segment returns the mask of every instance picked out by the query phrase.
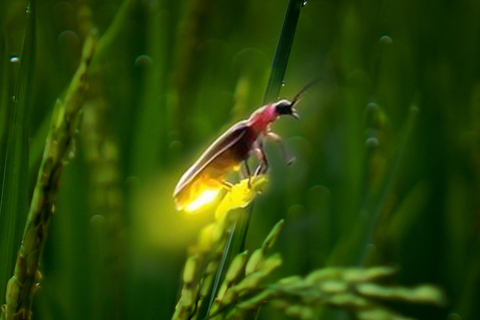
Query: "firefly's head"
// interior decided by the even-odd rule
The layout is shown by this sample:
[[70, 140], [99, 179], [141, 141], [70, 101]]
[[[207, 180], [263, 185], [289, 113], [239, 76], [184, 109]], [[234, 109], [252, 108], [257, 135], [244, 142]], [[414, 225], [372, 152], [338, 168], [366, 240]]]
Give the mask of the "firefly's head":
[[252, 114], [248, 120], [250, 126], [251, 126], [256, 130], [260, 132], [266, 130], [270, 124], [277, 120], [279, 116], [284, 115], [290, 115], [298, 119], [298, 115], [294, 108], [295, 102], [291, 102], [287, 100], [281, 100], [275, 103], [269, 104], [258, 109]]
[[280, 100], [274, 104], [275, 108], [275, 112], [279, 115], [290, 115], [298, 119], [298, 115], [294, 107], [295, 102], [291, 102], [287, 100]]

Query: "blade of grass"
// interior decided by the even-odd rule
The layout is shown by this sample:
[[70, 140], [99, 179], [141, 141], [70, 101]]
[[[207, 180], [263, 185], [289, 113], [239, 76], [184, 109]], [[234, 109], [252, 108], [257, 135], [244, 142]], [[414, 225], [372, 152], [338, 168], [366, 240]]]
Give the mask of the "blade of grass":
[[167, 154], [168, 150], [168, 146], [167, 127], [170, 120], [166, 105], [167, 101], [165, 94], [158, 94], [166, 92], [165, 83], [166, 70], [168, 69], [167, 57], [168, 53], [164, 48], [168, 48], [169, 15], [162, 6], [158, 5], [148, 13], [152, 15], [148, 21], [152, 24], [149, 28], [147, 47], [147, 52], [154, 62], [153, 67], [147, 70], [145, 80], [145, 92], [143, 101], [139, 108], [132, 154], [142, 155], [142, 157], [134, 157], [133, 161], [133, 172], [141, 179], [147, 178], [148, 173], [153, 172], [161, 156]]
[[[277, 99], [282, 85], [292, 45], [299, 16], [303, 1], [295, 0], [290, 0], [286, 12], [282, 29], [280, 34], [279, 39], [272, 64], [270, 76], [264, 96], [262, 104], [263, 105], [270, 101], [273, 101]], [[253, 212], [254, 202], [252, 202], [249, 209], [249, 213], [243, 216], [235, 226], [234, 233], [238, 233], [238, 236], [234, 237], [234, 242], [231, 246], [233, 255], [244, 250], [244, 246], [252, 213]]]
[[[409, 142], [416, 123], [417, 116], [419, 111], [417, 107], [411, 107], [410, 110], [406, 125], [405, 133], [399, 149], [397, 156], [381, 190], [383, 190], [373, 209], [364, 210], [368, 213], [360, 218], [364, 219], [364, 232], [362, 232], [362, 239], [358, 242], [360, 246], [357, 255], [357, 264], [361, 266], [365, 264], [369, 251], [368, 246], [373, 240], [382, 211], [391, 192], [399, 172], [399, 168], [404, 156], [408, 142]], [[361, 215], [363, 210], [360, 211]]]
[[[356, 220], [356, 226], [345, 240], [337, 245], [328, 260], [327, 265], [332, 266], [345, 265], [364, 266], [368, 258], [371, 253], [369, 244], [373, 243], [378, 227], [379, 221], [386, 205], [391, 195], [400, 173], [400, 168], [405, 156], [406, 151], [414, 130], [419, 111], [417, 107], [414, 106], [410, 108], [398, 149], [390, 167], [382, 180], [379, 190], [381, 190], [377, 196], [368, 195], [369, 199], [364, 199], [358, 212], [358, 220]], [[365, 158], [368, 160], [368, 153]], [[372, 147], [367, 144], [368, 148]]]
[[36, 31], [35, 0], [31, 0], [27, 12], [27, 21], [14, 98], [10, 101], [11, 110], [8, 125], [6, 141], [6, 149], [0, 206], [0, 256], [2, 260], [2, 267], [0, 271], [0, 300], [2, 304], [5, 300], [5, 290], [8, 278], [12, 275], [17, 250], [20, 245], [22, 232], [28, 208], [28, 121], [31, 104], [32, 82], [35, 64], [36, 42]]
[[287, 9], [278, 43], [276, 48], [275, 55], [273, 60], [269, 79], [262, 103], [262, 105], [277, 99], [279, 95], [287, 65], [300, 13], [301, 8], [304, 1], [302, 0], [290, 0]]
[[[264, 96], [262, 105], [269, 101], [273, 101], [277, 99], [281, 88], [287, 65], [296, 29], [303, 0], [290, 0], [286, 12], [282, 28], [277, 45], [266, 90]], [[233, 228], [233, 235], [229, 238], [224, 255], [227, 255], [225, 261], [219, 269], [217, 275], [212, 291], [212, 297], [216, 297], [220, 282], [223, 277], [233, 257], [240, 252], [244, 251], [244, 247], [250, 221], [254, 207], [253, 201], [247, 210], [248, 213], [242, 215]], [[212, 298], [208, 309], [210, 309], [213, 302]]]
[[98, 68], [102, 67], [109, 58], [109, 54], [111, 54], [111, 50], [115, 47], [114, 44], [123, 40], [124, 33], [127, 27], [126, 21], [131, 20], [132, 15], [138, 7], [139, 3], [139, 0], [125, 0], [123, 2], [110, 26], [105, 32], [98, 43], [97, 49], [89, 68], [89, 73], [94, 73], [99, 72]]
[[[4, 64], [0, 64], [0, 73], [3, 77], [0, 77], [0, 88], [2, 88], [0, 92], [0, 181], [3, 182], [4, 172], [4, 164], [6, 152], [7, 142], [8, 125], [12, 121], [8, 121], [10, 116], [10, 102], [13, 95], [11, 81], [13, 72], [13, 68], [12, 68], [8, 58], [8, 45], [4, 36], [0, 43], [0, 57]], [[0, 195], [2, 191], [2, 185], [0, 182]]]

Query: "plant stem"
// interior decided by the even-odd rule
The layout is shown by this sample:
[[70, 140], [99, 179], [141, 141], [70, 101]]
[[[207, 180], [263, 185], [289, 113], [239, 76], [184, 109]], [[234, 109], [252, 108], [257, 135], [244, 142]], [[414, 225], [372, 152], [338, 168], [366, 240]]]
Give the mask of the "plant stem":
[[[289, 56], [291, 49], [300, 12], [303, 1], [295, 0], [290, 0], [286, 12], [282, 29], [280, 34], [272, 64], [270, 76], [263, 100], [263, 104], [277, 99], [281, 88], [287, 65]], [[234, 243], [230, 246], [236, 250], [232, 250], [231, 255], [235, 255], [244, 250], [244, 246], [248, 229], [254, 206], [254, 202], [253, 201], [248, 210], [248, 214], [242, 216], [236, 224], [234, 232], [238, 234], [233, 239]]]
[[13, 320], [30, 319], [33, 294], [35, 290], [35, 283], [41, 278], [41, 274], [37, 271], [47, 232], [50, 218], [55, 209], [54, 204], [63, 167], [74, 155], [75, 136], [77, 132], [80, 119], [80, 109], [83, 103], [84, 95], [87, 85], [87, 70], [92, 58], [96, 43], [96, 36], [92, 34], [85, 42], [81, 63], [74, 76], [68, 89], [63, 103], [57, 100], [52, 120], [52, 127], [47, 138], [42, 161], [33, 195], [21, 246], [17, 258], [14, 275], [7, 284], [6, 301], [7, 302], [3, 316], [5, 320]]
[[417, 116], [419, 111], [417, 107], [410, 107], [409, 114], [407, 120], [405, 132], [397, 155], [390, 172], [389, 173], [382, 188], [382, 192], [376, 204], [370, 208], [367, 207], [361, 210], [360, 213], [364, 212], [368, 213], [362, 217], [364, 226], [362, 234], [362, 238], [359, 243], [361, 246], [357, 252], [358, 257], [356, 263], [359, 267], [365, 264], [369, 251], [368, 246], [373, 240], [378, 224], [379, 220], [388, 198], [391, 193], [394, 183], [399, 173], [399, 168], [404, 156], [408, 142], [409, 142], [416, 123]]
[[272, 64], [269, 80], [266, 89], [262, 103], [262, 105], [277, 99], [279, 95], [286, 69], [298, 21], [303, 0], [290, 0], [287, 9], [284, 19], [284, 21]]
[[[281, 88], [287, 65], [289, 56], [291, 49], [300, 12], [303, 1], [295, 0], [290, 0], [286, 12], [282, 29], [280, 34], [272, 64], [270, 76], [263, 100], [263, 104], [277, 99]], [[228, 250], [224, 252], [225, 257], [221, 258], [224, 262], [217, 271], [216, 281], [212, 290], [212, 297], [215, 297], [217, 292], [220, 281], [233, 258], [240, 252], [244, 251], [244, 247], [249, 226], [254, 207], [253, 202], [235, 224], [232, 236], [230, 236], [226, 247]], [[211, 299], [209, 309], [210, 309], [214, 299]]]

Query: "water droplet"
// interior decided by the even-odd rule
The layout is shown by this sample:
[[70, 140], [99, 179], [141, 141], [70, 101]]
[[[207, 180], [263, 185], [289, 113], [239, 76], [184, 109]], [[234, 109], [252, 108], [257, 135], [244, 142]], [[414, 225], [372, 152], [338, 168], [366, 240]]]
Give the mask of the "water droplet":
[[383, 35], [379, 40], [380, 43], [387, 44], [391, 44], [393, 41], [391, 37], [387, 35]]
[[148, 66], [152, 63], [152, 59], [147, 55], [141, 55], [137, 57], [135, 61], [135, 66], [139, 67], [143, 67]]
[[410, 108], [410, 112], [414, 113], [418, 113], [420, 111], [418, 107], [417, 106], [413, 106]]
[[20, 61], [19, 57], [15, 56], [10, 58], [10, 62], [14, 63], [18, 63]]
[[53, 203], [51, 207], [51, 212], [52, 214], [55, 213], [55, 206]]
[[16, 99], [15, 95], [13, 96], [12, 97], [12, 101], [14, 101], [15, 103]]
[[285, 81], [283, 79], [281, 85], [283, 88], [285, 85]]
[[459, 314], [454, 312], [455, 313], [450, 313], [447, 318], [447, 320], [461, 320], [461, 318]]
[[367, 107], [368, 111], [378, 111], [379, 107], [378, 106], [375, 102], [372, 102], [368, 104]]
[[366, 140], [366, 146], [370, 148], [373, 148], [378, 146], [379, 145], [379, 141], [378, 139], [374, 137], [371, 137]]
[[92, 216], [90, 220], [90, 223], [94, 226], [98, 226], [96, 227], [103, 225], [105, 219], [103, 215], [97, 214], [93, 216]]
[[302, 7], [305, 7], [307, 5], [307, 1], [303, 1], [302, 3]]
[[30, 10], [28, 6], [27, 5], [25, 12], [28, 13], [29, 13], [29, 9]]
[[76, 151], [76, 149], [75, 144], [73, 144], [68, 154], [68, 159], [71, 160], [75, 157]]
[[81, 41], [79, 37], [74, 31], [69, 30], [65, 30], [61, 32], [57, 38], [58, 46], [59, 44], [59, 49], [66, 54], [71, 54], [71, 52], [75, 52], [79, 49], [81, 45]]

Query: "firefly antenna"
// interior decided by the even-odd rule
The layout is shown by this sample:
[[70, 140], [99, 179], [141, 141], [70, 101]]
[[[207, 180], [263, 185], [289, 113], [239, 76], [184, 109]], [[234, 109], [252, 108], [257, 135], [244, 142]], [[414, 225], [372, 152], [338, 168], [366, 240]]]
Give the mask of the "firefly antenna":
[[299, 99], [301, 98], [304, 93], [314, 85], [318, 83], [323, 78], [318, 77], [307, 84], [296, 94], [291, 103], [291, 106], [294, 106]]

